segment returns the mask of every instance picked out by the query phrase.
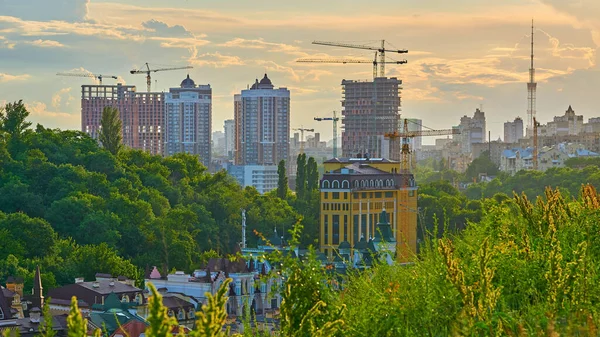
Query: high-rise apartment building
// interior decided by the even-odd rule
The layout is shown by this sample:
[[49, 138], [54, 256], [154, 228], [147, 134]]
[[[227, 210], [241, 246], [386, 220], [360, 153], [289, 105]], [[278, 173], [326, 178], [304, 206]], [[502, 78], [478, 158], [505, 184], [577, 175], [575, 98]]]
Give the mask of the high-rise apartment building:
[[235, 121], [232, 119], [228, 120], [225, 120], [224, 123], [225, 146], [225, 153], [230, 160], [234, 158], [235, 140]]
[[280, 160], [288, 160], [290, 131], [290, 91], [286, 88], [279, 88], [275, 89], [270, 79], [265, 75], [260, 81], [256, 80], [250, 89], [242, 90], [241, 94], [234, 97], [236, 136], [236, 144], [235, 148], [236, 156], [236, 165], [277, 165]]
[[136, 86], [118, 85], [82, 85], [82, 96], [81, 101], [82, 113], [81, 117], [82, 123], [82, 131], [97, 139], [101, 128], [102, 110], [107, 106], [115, 107], [119, 110], [122, 123], [123, 144], [131, 148], [138, 149], [161, 155], [163, 150], [164, 100], [164, 93], [136, 93]]
[[210, 166], [211, 160], [212, 88], [208, 85], [196, 85], [194, 81], [189, 76], [181, 82], [180, 88], [170, 88], [169, 92], [165, 96], [165, 155], [169, 156], [178, 153], [187, 153], [200, 156], [200, 161], [206, 166]]
[[395, 78], [378, 77], [371, 81], [342, 80], [343, 91], [342, 112], [343, 117], [342, 122], [342, 157], [353, 157], [360, 153], [366, 153], [371, 157], [386, 157], [388, 153], [383, 153], [381, 143], [383, 139], [381, 135], [398, 131], [400, 100], [400, 92], [402, 81]]
[[519, 140], [524, 138], [523, 120], [519, 116], [512, 122], [508, 122], [510, 121], [504, 123], [504, 143], [517, 143]]
[[584, 131], [583, 115], [576, 115], [575, 112], [570, 105], [563, 116], [555, 116], [552, 122], [547, 123], [547, 136], [553, 136], [576, 135]]
[[289, 166], [290, 118], [290, 91], [286, 88], [275, 88], [266, 74], [260, 81], [256, 80], [254, 84], [247, 90], [242, 90], [241, 94], [234, 96], [235, 154], [235, 165], [229, 168], [229, 172], [244, 186], [254, 186], [261, 194], [277, 187], [277, 166], [280, 160], [286, 160]]
[[471, 145], [475, 143], [486, 143], [486, 121], [484, 112], [477, 108], [473, 117], [463, 116], [460, 121], [458, 128], [460, 130], [460, 134], [458, 135], [459, 141], [461, 145], [461, 151], [463, 154], [467, 154], [471, 153], [472, 149]]

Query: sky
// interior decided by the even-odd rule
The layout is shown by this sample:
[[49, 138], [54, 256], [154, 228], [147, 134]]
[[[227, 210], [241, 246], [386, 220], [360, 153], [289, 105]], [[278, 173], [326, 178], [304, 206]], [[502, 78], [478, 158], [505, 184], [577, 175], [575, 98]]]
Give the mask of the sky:
[[[302, 58], [349, 58], [371, 60], [372, 51], [313, 45], [314, 40], [330, 41], [377, 46], [383, 38], [388, 48], [408, 49], [408, 54], [388, 55], [391, 60], [408, 60], [405, 65], [387, 65], [386, 74], [403, 80], [401, 113], [404, 117], [421, 118], [426, 128], [445, 129], [457, 124], [463, 115], [472, 116], [476, 108], [482, 107], [493, 139], [503, 136], [503, 123], [519, 116], [526, 120], [531, 21], [535, 22], [535, 64], [537, 80], [537, 117], [542, 124], [563, 113], [569, 105], [586, 119], [600, 115], [600, 74], [598, 50], [600, 46], [600, 1], [596, 0], [402, 0], [255, 1], [239, 0], [0, 0], [0, 103], [21, 100], [28, 105], [32, 121], [51, 128], [80, 129], [80, 97], [82, 84], [93, 84], [95, 79], [56, 76], [57, 72], [76, 71], [118, 76], [120, 81], [146, 91], [145, 75], [131, 75], [129, 70], [141, 68], [146, 62], [155, 67], [193, 66], [193, 69], [158, 72], [152, 75], [153, 91], [165, 91], [180, 84], [187, 74], [198, 84], [210, 84], [213, 89], [213, 131], [223, 130], [223, 120], [233, 119], [233, 95], [267, 73], [276, 87], [287, 87], [291, 92], [291, 128], [313, 128], [328, 140], [332, 135], [331, 123], [313, 121], [313, 117], [324, 117], [341, 110], [341, 83], [342, 79], [367, 80], [372, 78], [372, 64], [316, 64], [295, 62]], [[114, 79], [104, 78], [104, 84], [115, 83]]]

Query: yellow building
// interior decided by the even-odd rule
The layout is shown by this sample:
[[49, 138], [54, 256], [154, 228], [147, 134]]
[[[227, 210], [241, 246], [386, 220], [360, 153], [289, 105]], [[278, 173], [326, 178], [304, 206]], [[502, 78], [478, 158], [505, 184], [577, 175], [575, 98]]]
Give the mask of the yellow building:
[[367, 241], [375, 237], [376, 226], [383, 209], [387, 211], [390, 224], [397, 243], [396, 251], [398, 262], [407, 262], [416, 251], [417, 203], [417, 187], [412, 173], [400, 173], [400, 162], [377, 158], [335, 158], [324, 162], [324, 175], [320, 182], [321, 203], [320, 208], [320, 249], [330, 257], [342, 242], [347, 241], [353, 248], [363, 236]]

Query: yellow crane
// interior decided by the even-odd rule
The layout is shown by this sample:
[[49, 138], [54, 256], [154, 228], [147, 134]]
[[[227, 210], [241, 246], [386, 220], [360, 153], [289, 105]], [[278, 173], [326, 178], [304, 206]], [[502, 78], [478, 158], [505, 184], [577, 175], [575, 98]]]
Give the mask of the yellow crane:
[[142, 69], [134, 69], [129, 72], [132, 74], [146, 74], [147, 84], [147, 91], [151, 93], [151, 73], [153, 72], [164, 71], [179, 70], [186, 69], [191, 69], [194, 67], [190, 66], [179, 67], [157, 68], [151, 69], [148, 63], [145, 63], [145, 65], [146, 69], [140, 68]]
[[537, 118], [533, 117], [533, 164], [533, 168], [534, 170], [538, 170], [538, 128], [539, 124], [536, 119]]
[[415, 137], [432, 136], [453, 135], [460, 134], [460, 130], [456, 129], [448, 129], [436, 130], [432, 129], [428, 130], [412, 131], [408, 131], [408, 120], [405, 117], [402, 132], [385, 133], [384, 137], [390, 139], [391, 147], [390, 152], [393, 154], [397, 153], [397, 149], [395, 149], [394, 144], [396, 144], [395, 139], [401, 138], [400, 160], [401, 164], [401, 171], [406, 172], [410, 172], [410, 166], [412, 149], [410, 149], [410, 139]]
[[84, 77], [93, 78], [97, 80], [98, 80], [99, 84], [102, 85], [102, 79], [106, 77], [107, 78], [118, 79], [118, 77], [114, 75], [110, 75], [94, 74], [87, 72], [60, 72], [55, 75], [61, 76], [78, 77]]

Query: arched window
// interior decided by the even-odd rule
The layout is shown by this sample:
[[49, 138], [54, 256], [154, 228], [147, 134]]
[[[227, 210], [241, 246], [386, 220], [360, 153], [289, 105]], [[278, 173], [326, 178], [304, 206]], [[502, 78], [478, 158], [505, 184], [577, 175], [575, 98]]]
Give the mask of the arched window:
[[370, 187], [375, 187], [375, 184], [374, 180], [370, 180]]
[[178, 319], [181, 320], [185, 319], [185, 313], [183, 309], [180, 309], [178, 313]]
[[195, 317], [195, 312], [193, 308], [189, 308], [191, 309], [188, 312], [188, 319], [194, 319]]
[[332, 184], [332, 188], [334, 189], [338, 189], [340, 188], [339, 183], [339, 181], [338, 180], [334, 180]]
[[379, 179], [381, 180], [378, 180], [378, 185], [377, 183], [378, 187], [383, 187], [384, 185], [383, 180]]
[[350, 184], [348, 180], [344, 180], [342, 183], [342, 189], [346, 188], [347, 189], [351, 188], [350, 187]]
[[324, 180], [322, 184], [322, 188], [326, 188], [324, 189], [330, 188], [330, 184], [328, 180]]
[[362, 180], [361, 182], [361, 186], [364, 188], [369, 186], [367, 186], [367, 182], [366, 180]]
[[355, 188], [359, 188], [360, 186], [360, 181], [356, 180], [354, 182], [354, 186]]
[[128, 303], [129, 301], [129, 299], [128, 295], [123, 295], [122, 300], [123, 303]]

